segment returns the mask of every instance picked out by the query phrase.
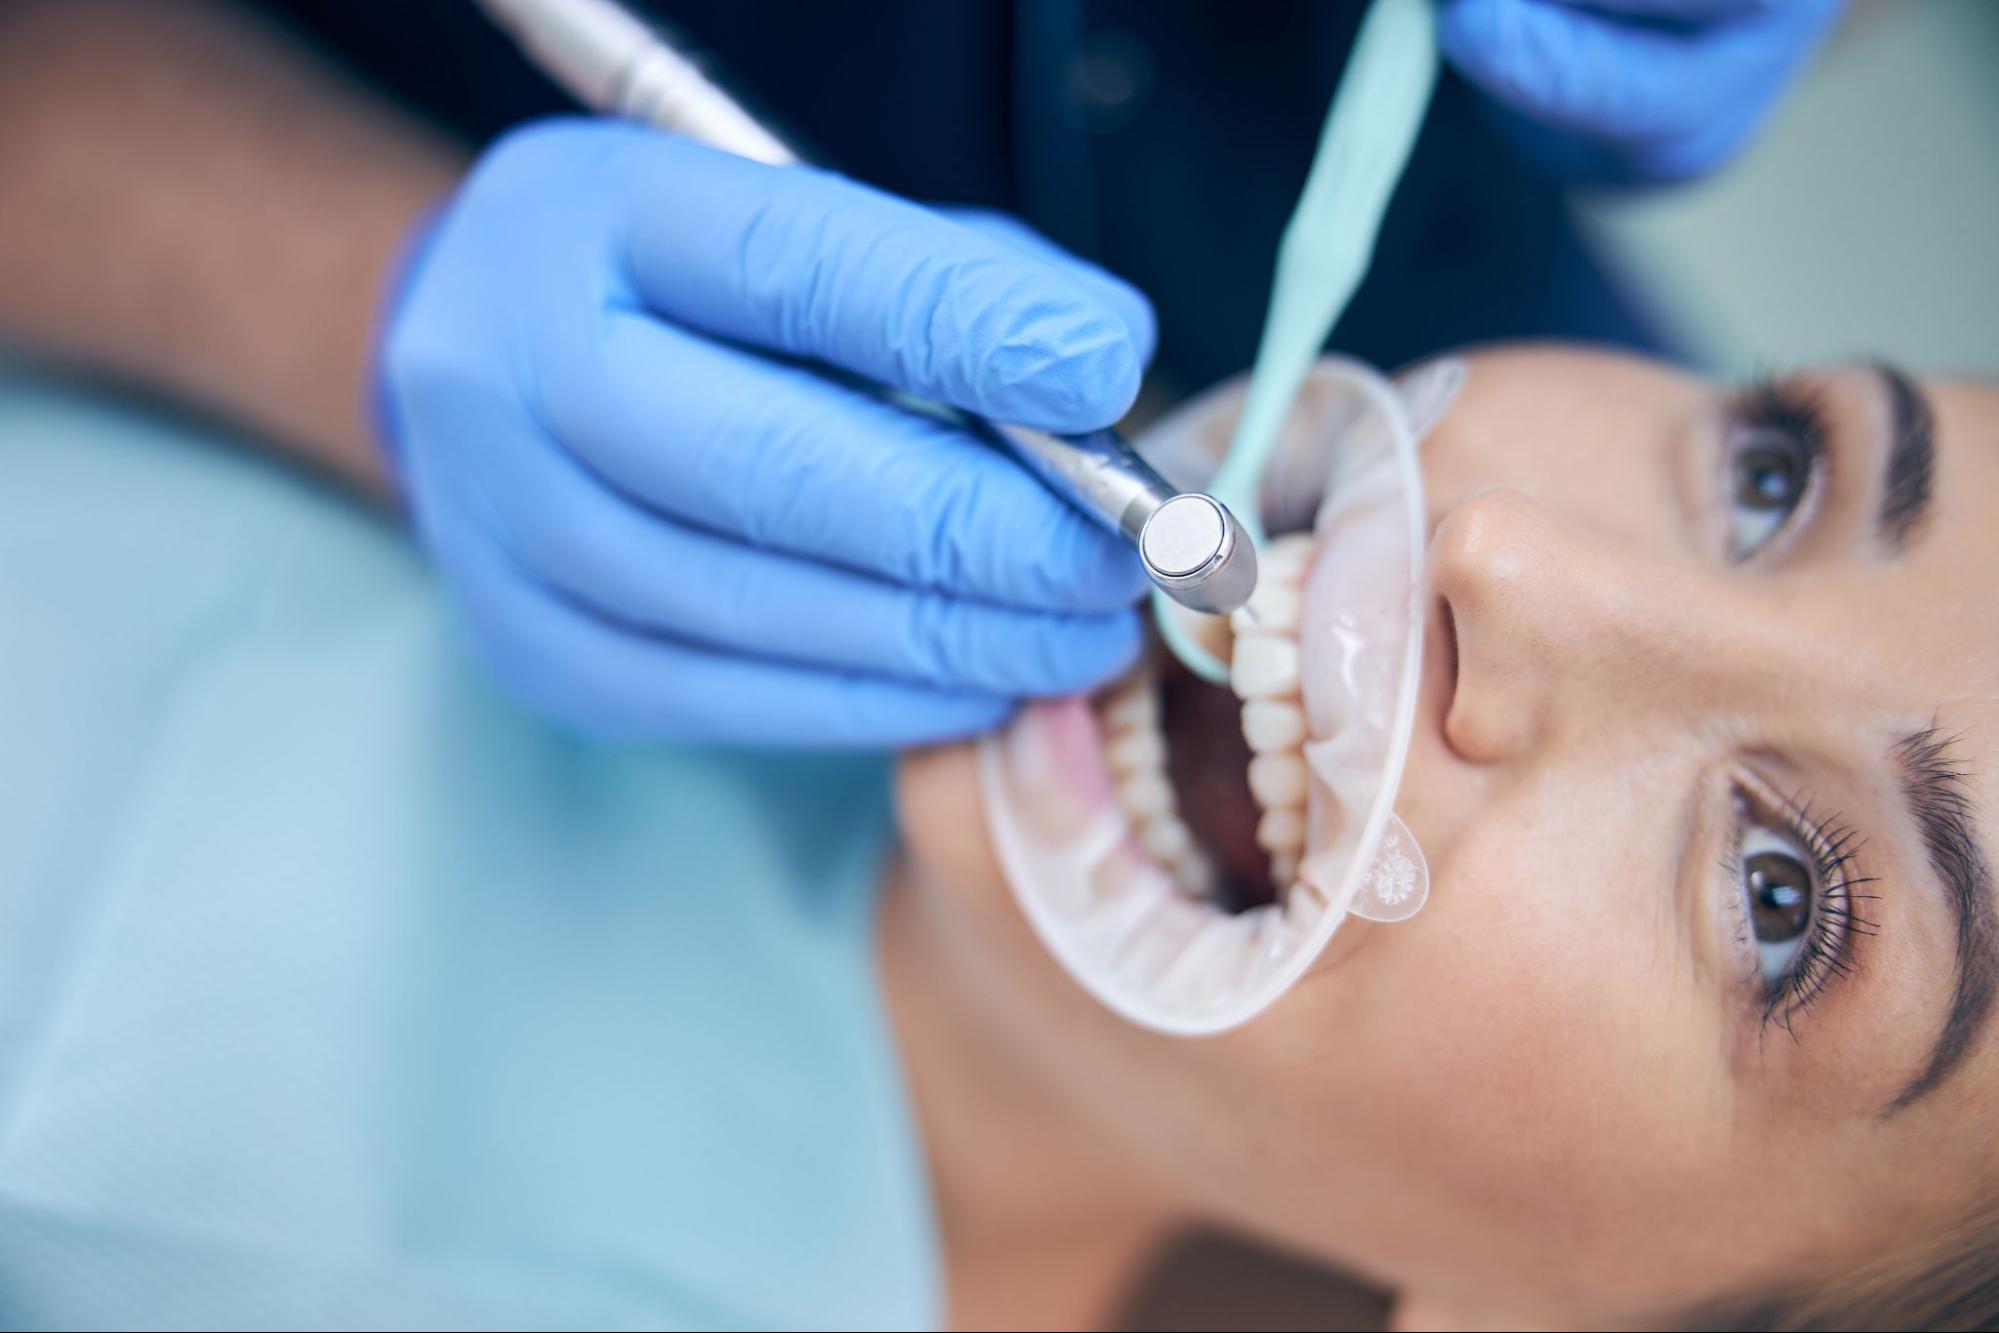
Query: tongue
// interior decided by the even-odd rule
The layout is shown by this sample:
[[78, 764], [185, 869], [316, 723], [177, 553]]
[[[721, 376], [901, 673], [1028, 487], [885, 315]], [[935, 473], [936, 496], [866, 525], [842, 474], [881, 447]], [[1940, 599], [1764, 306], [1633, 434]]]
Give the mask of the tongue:
[[1252, 754], [1240, 731], [1240, 702], [1231, 692], [1198, 679], [1175, 661], [1163, 667], [1160, 688], [1161, 719], [1167, 748], [1167, 772], [1176, 795], [1178, 812], [1195, 839], [1214, 861], [1222, 880], [1223, 905], [1232, 911], [1274, 901], [1269, 858], [1255, 838], [1260, 812], [1248, 787], [1247, 770]]

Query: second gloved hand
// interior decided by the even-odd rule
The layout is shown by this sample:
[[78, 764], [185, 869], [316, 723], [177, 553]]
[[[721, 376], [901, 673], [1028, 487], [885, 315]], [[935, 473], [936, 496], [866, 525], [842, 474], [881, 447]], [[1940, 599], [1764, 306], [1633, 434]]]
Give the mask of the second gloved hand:
[[1133, 401], [1154, 334], [1149, 308], [1132, 289], [1009, 224], [963, 222], [812, 169], [763, 167], [651, 130], [608, 122], [556, 121], [517, 133], [490, 150], [414, 256], [386, 330], [378, 365], [396, 470], [422, 536], [488, 662], [517, 695], [562, 720], [598, 735], [746, 743], [897, 744], [962, 735], [994, 725], [1019, 696], [1087, 689], [1136, 655], [1142, 571], [1131, 551], [1058, 500], [1014, 461], [941, 420], [880, 400], [869, 384], [1050, 431], [1082, 431], [1114, 423]]
[[1564, 178], [1592, 182], [1659, 182], [1693, 178], [1720, 167], [1747, 141], [1784, 88], [1837, 18], [1843, 0], [1442, 0], [1438, 39], [1455, 67], [1516, 119], [1510, 125], [1516, 139]]

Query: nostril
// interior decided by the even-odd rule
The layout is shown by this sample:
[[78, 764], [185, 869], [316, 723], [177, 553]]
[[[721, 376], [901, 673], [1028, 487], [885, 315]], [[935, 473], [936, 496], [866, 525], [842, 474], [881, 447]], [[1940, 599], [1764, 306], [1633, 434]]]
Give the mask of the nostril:
[[1439, 653], [1443, 670], [1444, 688], [1442, 696], [1444, 711], [1447, 716], [1456, 696], [1459, 678], [1459, 646], [1456, 619], [1450, 600], [1446, 597], [1438, 597], [1440, 617]]
[[1426, 652], [1425, 672], [1434, 682], [1434, 724], [1446, 747], [1463, 759], [1475, 759], [1465, 746], [1465, 731], [1469, 720], [1466, 711], [1471, 701], [1464, 694], [1463, 653], [1457, 609], [1447, 595], [1438, 595], [1431, 628], [1433, 645]]
[[1582, 555], [1547, 510], [1517, 490], [1494, 486], [1465, 496], [1443, 517], [1430, 546], [1430, 588], [1439, 601], [1437, 628], [1447, 654], [1439, 669], [1445, 743], [1460, 757], [1472, 763], [1495, 763], [1518, 755], [1537, 736], [1559, 666], [1549, 635], [1549, 626], [1571, 624]]

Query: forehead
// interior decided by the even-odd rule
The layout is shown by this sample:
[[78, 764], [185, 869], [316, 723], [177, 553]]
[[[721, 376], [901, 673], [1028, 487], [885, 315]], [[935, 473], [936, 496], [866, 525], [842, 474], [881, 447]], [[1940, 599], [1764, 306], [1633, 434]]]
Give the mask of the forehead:
[[[1896, 616], [1897, 623], [1922, 636], [1927, 659], [1920, 673], [1936, 694], [1934, 705], [1941, 730], [1962, 735], [1963, 761], [1985, 806], [1999, 771], [1999, 384], [1936, 383], [1926, 386], [1935, 411], [1937, 445], [1931, 530], [1906, 559], [1909, 597]], [[1993, 839], [1988, 817], [1987, 844]]]
[[1986, 725], [1999, 691], [1999, 542], [1999, 387], [1968, 384], [1931, 384], [1925, 387], [1934, 408], [1936, 444], [1932, 510], [1927, 526], [1902, 557], [1884, 566], [1869, 599], [1870, 637], [1890, 664], [1934, 693], [1930, 706], [1945, 714], [1972, 714], [1946, 719], [1961, 728], [1977, 727], [1976, 748], [1984, 754], [1999, 752], [1999, 740]]
[[[1827, 651], [1850, 657], [1870, 697], [1851, 715], [1857, 733], [1878, 744], [1882, 721], [1904, 733], [1932, 724], [1942, 736], [1954, 738], [1948, 758], [1964, 773], [1977, 835], [1988, 849], [1999, 847], [1999, 826], [1992, 817], [1992, 793], [1999, 778], [1999, 575], [1999, 387], [1931, 382], [1923, 387], [1933, 409], [1936, 446], [1930, 515], [1899, 557], [1879, 555], [1851, 578], [1833, 577], [1830, 592], [1848, 599], [1839, 609], [1844, 645], [1827, 639]], [[1999, 1072], [1988, 1057], [1978, 1057], [1956, 1078], [1961, 1090], [1990, 1089]], [[1989, 1029], [1980, 1044], [1989, 1049], [1999, 1029]], [[1910, 846], [1924, 846], [1919, 830], [1910, 830]], [[1932, 950], [1931, 961], [1949, 954]]]
[[1999, 515], [1999, 384], [1932, 382], [1925, 386], [1935, 411], [1938, 444], [1937, 487], [1940, 514], [1946, 517], [1946, 526], [1965, 525], [1966, 530], [1939, 534], [1964, 555], [1999, 553], [1999, 534], [1988, 522]]

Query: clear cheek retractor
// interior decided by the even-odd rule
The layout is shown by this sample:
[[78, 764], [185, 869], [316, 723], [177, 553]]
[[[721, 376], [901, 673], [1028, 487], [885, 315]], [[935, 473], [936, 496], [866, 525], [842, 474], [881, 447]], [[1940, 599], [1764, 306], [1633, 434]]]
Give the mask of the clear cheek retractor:
[[[983, 741], [979, 758], [988, 820], [1006, 875], [1036, 931], [1075, 978], [1106, 1004], [1142, 1025], [1180, 1034], [1216, 1033], [1254, 1017], [1303, 976], [1347, 915], [1399, 922], [1427, 900], [1428, 870], [1419, 846], [1391, 810], [1410, 741], [1421, 656], [1424, 506], [1415, 446], [1455, 393], [1462, 369], [1434, 362], [1396, 387], [1358, 362], [1314, 359], [1365, 273], [1377, 231], [1415, 140], [1436, 79], [1438, 61], [1432, 0], [1374, 0], [1358, 34], [1303, 191], [1280, 246], [1269, 311], [1253, 374], [1194, 400], [1139, 441], [1141, 451], [1175, 485], [1204, 488], [1233, 512], [1259, 548], [1265, 531], [1301, 525], [1296, 506], [1316, 504], [1314, 550], [1298, 587], [1261, 588], [1227, 626], [1155, 596], [1155, 620], [1171, 653], [1198, 676], [1267, 703], [1282, 742], [1305, 732], [1297, 753], [1259, 754], [1248, 775], [1286, 798], [1287, 839], [1304, 823], [1302, 855], [1283, 862], [1276, 902], [1232, 914], [1190, 888], [1184, 825], [1148, 825], [1148, 846], [1178, 847], [1174, 873], [1146, 855], [1115, 801], [1087, 711], [1031, 708], [1006, 734]], [[1154, 771], [1145, 801], [1165, 803], [1166, 775]]]
[[[1395, 384], [1357, 362], [1328, 358], [1312, 368], [1281, 433], [1257, 498], [1273, 529], [1312, 526], [1314, 550], [1303, 577], [1295, 632], [1307, 733], [1300, 747], [1308, 775], [1305, 850], [1293, 881], [1276, 902], [1233, 914], [1189, 891], [1143, 851], [1107, 789], [1097, 737], [1060, 736], [1049, 709], [1030, 709], [1011, 729], [981, 742], [980, 766], [987, 817], [1005, 874], [1034, 929], [1079, 983], [1113, 1009], [1145, 1026], [1176, 1034], [1213, 1033], [1241, 1024], [1271, 1004], [1305, 973], [1347, 916], [1388, 923], [1412, 916], [1428, 897], [1428, 872], [1421, 850], [1392, 810], [1413, 728], [1425, 617], [1422, 574], [1426, 521], [1417, 450], [1420, 437], [1448, 406], [1463, 373], [1456, 361], [1429, 362]], [[1138, 442], [1161, 472], [1182, 484], [1204, 479], [1226, 450], [1246, 392], [1240, 379], [1210, 390], [1161, 422]], [[1064, 719], [1073, 733], [1079, 711]]]

